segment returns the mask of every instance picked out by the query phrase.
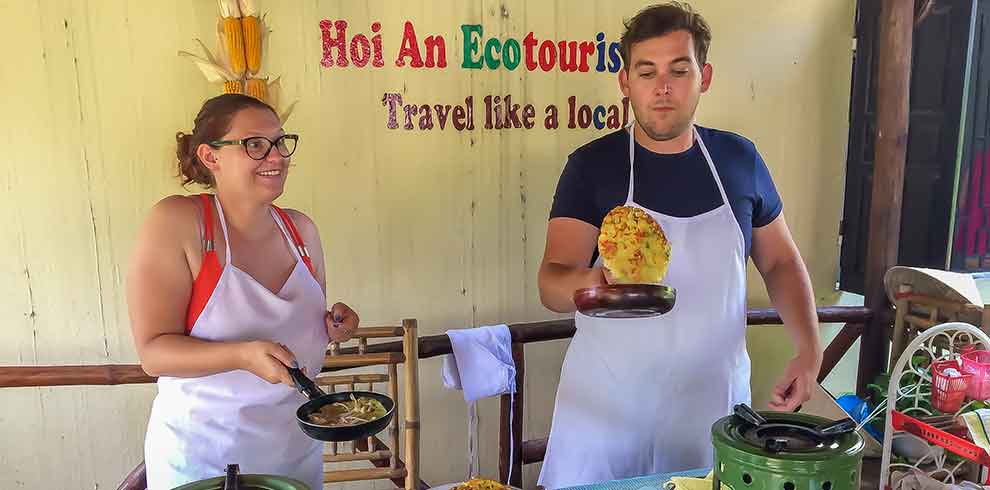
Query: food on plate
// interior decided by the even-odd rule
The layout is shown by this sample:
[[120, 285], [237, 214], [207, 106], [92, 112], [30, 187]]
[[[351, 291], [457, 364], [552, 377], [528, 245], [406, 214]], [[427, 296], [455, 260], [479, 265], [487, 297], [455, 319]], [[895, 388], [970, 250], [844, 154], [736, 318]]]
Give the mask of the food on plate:
[[498, 481], [476, 477], [458, 485], [454, 486], [451, 490], [510, 490], [510, 487], [502, 484]]
[[352, 426], [373, 421], [386, 415], [387, 411], [379, 401], [368, 397], [355, 397], [352, 393], [350, 401], [336, 402], [321, 407], [319, 411], [308, 415], [308, 421], [314, 424], [332, 427]]
[[666, 274], [670, 260], [671, 246], [659, 224], [642, 209], [631, 206], [620, 206], [611, 210], [604, 218], [598, 239], [598, 249], [604, 265], [614, 278], [613, 282], [624, 284], [659, 284]]

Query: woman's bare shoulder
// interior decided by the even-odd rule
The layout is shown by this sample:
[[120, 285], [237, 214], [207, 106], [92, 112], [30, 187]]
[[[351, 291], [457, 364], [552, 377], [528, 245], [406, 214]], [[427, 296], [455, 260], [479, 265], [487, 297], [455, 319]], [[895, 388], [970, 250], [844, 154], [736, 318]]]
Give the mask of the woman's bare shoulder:
[[176, 242], [199, 241], [203, 210], [199, 196], [177, 195], [171, 195], [163, 198], [153, 205], [148, 213], [145, 224], [146, 230], [158, 237], [169, 237]]
[[285, 208], [283, 209], [293, 222], [307, 246], [310, 245], [316, 245], [319, 241], [319, 235], [316, 224], [309, 216], [302, 212], [294, 209]]

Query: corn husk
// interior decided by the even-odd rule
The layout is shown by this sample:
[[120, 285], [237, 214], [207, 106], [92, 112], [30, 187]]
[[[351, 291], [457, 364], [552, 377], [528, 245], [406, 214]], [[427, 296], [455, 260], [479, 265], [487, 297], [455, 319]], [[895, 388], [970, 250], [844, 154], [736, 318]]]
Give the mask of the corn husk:
[[291, 115], [298, 101], [298, 99], [286, 104], [284, 98], [284, 94], [281, 85], [281, 78], [280, 76], [273, 79], [267, 86], [268, 98], [267, 102], [275, 109], [279, 116], [280, 121], [284, 124]]
[[177, 55], [181, 56], [191, 58], [194, 63], [200, 70], [210, 83], [219, 83], [237, 80], [240, 79], [232, 73], [229, 69], [217, 63], [215, 59], [211, 56], [205, 57], [184, 51], [179, 51]]
[[237, 0], [238, 7], [241, 15], [244, 16], [258, 16], [259, 12], [255, 3], [254, 0]]
[[220, 12], [221, 17], [241, 17], [242, 14], [237, 0], [218, 0], [218, 5]]

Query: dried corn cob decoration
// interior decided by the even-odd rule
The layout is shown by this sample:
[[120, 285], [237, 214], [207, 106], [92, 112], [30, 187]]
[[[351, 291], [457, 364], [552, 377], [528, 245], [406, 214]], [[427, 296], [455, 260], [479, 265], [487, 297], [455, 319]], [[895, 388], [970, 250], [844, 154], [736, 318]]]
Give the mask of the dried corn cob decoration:
[[242, 23], [245, 53], [245, 62], [248, 72], [252, 75], [256, 74], [260, 71], [261, 57], [261, 32], [260, 19], [256, 16], [246, 16], [241, 19]]
[[260, 71], [262, 47], [262, 27], [258, 12], [254, 4], [253, 0], [238, 0], [240, 11], [242, 16], [241, 23], [242, 25], [246, 67], [249, 74], [253, 76]]
[[222, 19], [226, 45], [232, 72], [238, 77], [243, 76], [246, 67], [243, 35], [241, 23], [241, 19], [236, 17], [226, 17]]
[[221, 20], [220, 18], [222, 36], [230, 67], [235, 76], [239, 78], [243, 76], [246, 67], [243, 32], [239, 9], [236, 3], [229, 0], [218, 0], [221, 12]]
[[242, 89], [242, 84], [240, 80], [230, 80], [224, 82], [224, 94], [231, 93], [245, 93]]
[[246, 79], [246, 94], [256, 98], [267, 103], [267, 79], [253, 79]]

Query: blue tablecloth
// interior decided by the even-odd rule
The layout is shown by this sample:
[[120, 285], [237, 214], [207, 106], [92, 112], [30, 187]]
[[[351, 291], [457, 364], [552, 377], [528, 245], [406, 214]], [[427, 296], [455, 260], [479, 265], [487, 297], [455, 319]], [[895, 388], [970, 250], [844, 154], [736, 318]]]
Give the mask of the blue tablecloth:
[[597, 483], [570, 487], [567, 490], [649, 490], [662, 489], [663, 485], [669, 481], [671, 477], [697, 477], [702, 478], [708, 475], [711, 469], [698, 469], [672, 473], [665, 473]]

